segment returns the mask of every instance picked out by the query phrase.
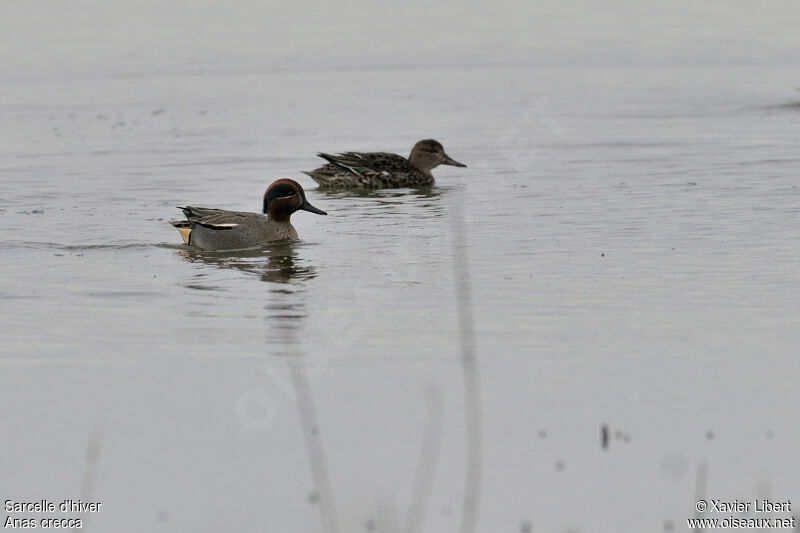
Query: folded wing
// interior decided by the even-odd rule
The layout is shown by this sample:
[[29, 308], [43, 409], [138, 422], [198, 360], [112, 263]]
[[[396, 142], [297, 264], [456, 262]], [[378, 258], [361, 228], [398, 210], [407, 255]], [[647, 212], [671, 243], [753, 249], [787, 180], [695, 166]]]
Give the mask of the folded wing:
[[226, 230], [237, 226], [245, 221], [246, 217], [246, 213], [237, 212], [210, 208], [188, 206], [186, 207], [180, 207], [190, 224], [195, 225], [200, 225], [212, 229]]

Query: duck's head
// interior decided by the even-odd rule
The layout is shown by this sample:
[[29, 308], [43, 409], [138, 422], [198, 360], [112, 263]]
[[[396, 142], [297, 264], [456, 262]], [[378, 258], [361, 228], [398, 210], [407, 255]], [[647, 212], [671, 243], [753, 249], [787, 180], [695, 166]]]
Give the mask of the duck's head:
[[416, 143], [412, 149], [408, 160], [416, 167], [422, 171], [428, 173], [434, 168], [440, 165], [447, 165], [461, 167], [467, 166], [453, 159], [445, 153], [442, 144], [435, 140], [431, 139], [426, 139]]
[[263, 213], [268, 215], [274, 221], [288, 223], [292, 214], [299, 210], [303, 210], [322, 215], [327, 215], [327, 213], [313, 206], [307, 200], [303, 188], [296, 181], [289, 179], [279, 179], [272, 183], [267, 189], [264, 196], [263, 205]]

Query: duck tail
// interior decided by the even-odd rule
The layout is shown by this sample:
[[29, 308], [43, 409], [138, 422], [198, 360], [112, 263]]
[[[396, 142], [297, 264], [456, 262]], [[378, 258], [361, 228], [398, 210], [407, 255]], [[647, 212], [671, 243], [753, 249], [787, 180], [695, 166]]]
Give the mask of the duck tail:
[[327, 161], [336, 165], [338, 165], [338, 159], [336, 156], [329, 154], [320, 152], [320, 153], [315, 154], [319, 157], [326, 160]]
[[170, 223], [172, 225], [178, 230], [186, 244], [190, 244], [190, 236], [192, 229], [191, 223], [187, 220], [171, 220]]

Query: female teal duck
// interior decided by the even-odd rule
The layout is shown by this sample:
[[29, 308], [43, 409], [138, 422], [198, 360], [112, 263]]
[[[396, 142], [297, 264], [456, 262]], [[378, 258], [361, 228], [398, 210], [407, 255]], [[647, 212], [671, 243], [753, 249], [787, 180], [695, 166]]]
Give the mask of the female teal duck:
[[442, 164], [460, 167], [467, 167], [446, 154], [441, 143], [432, 139], [418, 141], [412, 149], [408, 159], [396, 154], [380, 152], [369, 153], [349, 152], [336, 155], [321, 153], [316, 155], [330, 162], [314, 170], [305, 173], [315, 180], [322, 188], [348, 188], [371, 189], [430, 186], [434, 184], [434, 179], [431, 173], [432, 169]]
[[299, 209], [322, 215], [328, 214], [307, 202], [303, 188], [292, 179], [279, 179], [271, 184], [266, 191], [263, 200], [263, 214], [231, 211], [199, 207], [182, 207], [186, 220], [170, 222], [181, 234], [185, 243], [206, 250], [231, 250], [255, 247], [269, 242], [293, 238], [297, 238], [298, 234], [290, 222], [290, 216]]

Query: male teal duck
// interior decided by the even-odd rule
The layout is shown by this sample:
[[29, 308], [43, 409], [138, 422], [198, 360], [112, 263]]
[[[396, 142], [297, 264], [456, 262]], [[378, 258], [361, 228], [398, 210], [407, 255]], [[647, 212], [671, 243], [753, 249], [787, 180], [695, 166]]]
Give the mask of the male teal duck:
[[412, 149], [408, 159], [396, 154], [381, 152], [366, 153], [350, 152], [334, 155], [322, 153], [316, 155], [330, 162], [310, 172], [304, 172], [317, 182], [321, 188], [342, 188], [371, 189], [430, 186], [435, 182], [430, 170], [440, 165], [467, 167], [446, 154], [441, 143], [432, 139], [418, 141]]
[[206, 250], [229, 250], [249, 248], [271, 242], [298, 237], [297, 231], [290, 222], [291, 215], [299, 209], [322, 215], [328, 214], [307, 202], [303, 188], [296, 181], [289, 179], [279, 179], [271, 184], [266, 190], [263, 201], [263, 214], [248, 212], [241, 212], [199, 207], [180, 207], [187, 220], [176, 220], [170, 222], [181, 234], [185, 243]]

